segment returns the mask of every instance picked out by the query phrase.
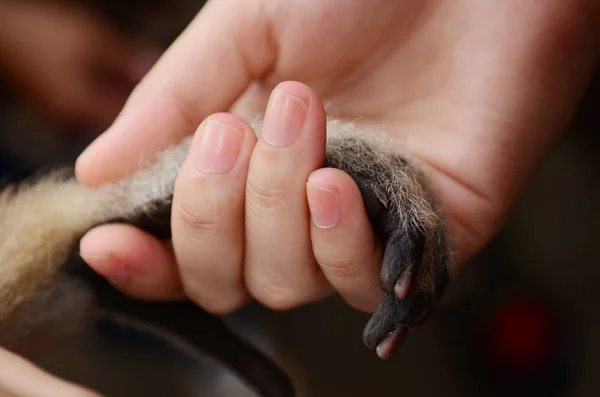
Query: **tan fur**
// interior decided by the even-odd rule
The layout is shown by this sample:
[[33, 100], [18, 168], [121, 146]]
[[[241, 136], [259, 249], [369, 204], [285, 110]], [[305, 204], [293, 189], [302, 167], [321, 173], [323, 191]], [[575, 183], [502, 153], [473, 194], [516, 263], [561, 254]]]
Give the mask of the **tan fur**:
[[425, 249], [418, 279], [415, 286], [417, 290], [434, 294], [435, 288], [434, 262], [446, 253], [439, 251], [444, 245], [437, 242], [444, 229], [443, 221], [434, 205], [432, 194], [428, 191], [424, 176], [419, 173], [419, 168], [407, 153], [402, 150], [401, 144], [384, 131], [375, 129], [367, 130], [352, 123], [331, 119], [328, 124], [328, 154], [335, 162], [336, 166], [344, 169], [378, 176], [378, 184], [385, 189], [390, 201], [397, 204], [396, 209], [404, 227], [419, 230], [425, 235]]
[[[80, 236], [87, 230], [95, 225], [117, 218], [128, 218], [147, 210], [158, 200], [168, 200], [172, 193], [176, 177], [189, 149], [191, 138], [186, 138], [182, 143], [165, 151], [154, 164], [123, 181], [94, 189], [85, 188], [74, 180], [65, 178], [65, 174], [60, 172], [16, 188], [9, 188], [0, 194], [0, 332], [8, 333], [7, 324], [24, 327], [23, 312], [27, 317], [49, 303], [49, 298], [62, 294], [51, 289], [61, 268]], [[399, 207], [412, 212], [401, 214], [405, 222], [411, 222], [426, 233], [428, 242], [435, 238], [434, 233], [441, 223], [427, 193], [419, 182], [420, 178], [409, 165], [398, 167], [398, 144], [382, 133], [367, 132], [351, 123], [330, 119], [328, 123], [328, 154], [344, 163], [346, 169], [373, 167], [371, 173], [380, 170], [394, 170], [381, 175], [380, 181], [385, 188], [391, 200], [403, 204]], [[260, 135], [262, 121], [258, 118], [251, 123]], [[369, 147], [378, 151], [375, 164], [372, 156], [368, 156]], [[425, 256], [433, 260], [438, 253], [428, 251]], [[433, 289], [421, 282], [426, 289]], [[425, 278], [432, 276], [426, 273]]]

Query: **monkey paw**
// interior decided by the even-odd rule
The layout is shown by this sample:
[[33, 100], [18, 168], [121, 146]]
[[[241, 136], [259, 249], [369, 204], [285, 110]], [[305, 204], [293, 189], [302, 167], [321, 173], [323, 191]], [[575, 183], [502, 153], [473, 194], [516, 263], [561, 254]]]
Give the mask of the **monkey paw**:
[[368, 348], [374, 349], [380, 358], [385, 359], [391, 356], [403, 340], [410, 328], [424, 321], [442, 296], [450, 277], [450, 260], [442, 221], [434, 207], [432, 200], [422, 182], [422, 178], [404, 157], [390, 150], [392, 145], [372, 139], [367, 140], [364, 135], [329, 141], [326, 165], [346, 171], [355, 181], [361, 192], [366, 210], [376, 235], [385, 248], [380, 276], [382, 287], [386, 294], [366, 326], [363, 335], [363, 341]]
[[379, 357], [383, 359], [390, 357], [402, 342], [410, 327], [424, 322], [443, 293], [449, 278], [449, 262], [441, 224], [429, 225], [434, 230], [429, 230], [415, 226], [414, 222], [408, 221], [406, 213], [411, 213], [410, 202], [401, 203], [385, 200], [386, 196], [381, 193], [382, 187], [357, 176], [355, 180], [361, 190], [366, 209], [378, 239], [385, 247], [380, 275], [382, 287], [386, 294], [366, 326], [363, 335], [363, 340], [366, 346], [375, 350]]

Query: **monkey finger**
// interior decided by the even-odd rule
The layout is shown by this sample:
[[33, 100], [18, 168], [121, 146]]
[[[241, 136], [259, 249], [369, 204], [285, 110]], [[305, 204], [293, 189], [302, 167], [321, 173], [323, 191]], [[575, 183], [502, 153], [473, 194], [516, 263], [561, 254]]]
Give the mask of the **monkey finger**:
[[178, 272], [173, 254], [167, 245], [153, 236], [133, 226], [117, 224], [109, 224], [100, 226], [88, 232], [80, 241], [80, 254], [84, 261], [100, 274], [108, 279], [111, 284], [124, 293], [136, 298], [151, 300], [165, 300], [184, 298]]
[[362, 311], [373, 312], [384, 294], [379, 281], [379, 274], [382, 258], [382, 250], [377, 242], [365, 210], [360, 190], [349, 175], [337, 169], [326, 168], [312, 172], [307, 183], [307, 196], [312, 218], [311, 235], [314, 254], [326, 277], [332, 285], [350, 305]]

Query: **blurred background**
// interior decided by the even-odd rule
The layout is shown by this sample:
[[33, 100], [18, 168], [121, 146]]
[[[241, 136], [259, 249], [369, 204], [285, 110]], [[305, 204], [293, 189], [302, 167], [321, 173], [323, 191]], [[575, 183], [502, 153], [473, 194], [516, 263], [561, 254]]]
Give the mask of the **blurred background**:
[[[280, 362], [293, 377], [302, 396], [361, 396], [387, 392], [409, 396], [553, 396], [586, 397], [600, 395], [600, 325], [598, 287], [600, 279], [600, 210], [600, 136], [600, 72], [566, 134], [546, 160], [516, 208], [506, 227], [487, 249], [462, 269], [443, 303], [422, 328], [411, 333], [394, 359], [383, 363], [361, 345], [361, 333], [367, 317], [348, 308], [337, 297], [285, 313], [272, 313], [254, 304], [227, 318], [234, 330]], [[203, 1], [181, 0], [162, 1], [58, 0], [0, 0], [0, 181], [17, 181], [44, 169], [72, 162], [84, 147], [111, 123], [136, 83], [201, 8]], [[195, 361], [184, 357], [154, 339], [110, 323], [98, 323], [97, 333], [72, 346], [58, 346], [41, 364], [61, 376], [90, 386], [111, 396], [250, 396], [254, 394], [222, 366], [207, 357]]]

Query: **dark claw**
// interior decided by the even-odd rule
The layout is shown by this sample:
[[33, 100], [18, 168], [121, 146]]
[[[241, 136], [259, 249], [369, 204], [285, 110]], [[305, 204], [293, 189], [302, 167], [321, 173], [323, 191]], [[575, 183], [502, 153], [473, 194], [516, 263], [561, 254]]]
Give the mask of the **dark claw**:
[[377, 354], [381, 359], [385, 360], [392, 356], [402, 343], [406, 335], [408, 329], [401, 327], [395, 330], [387, 335], [377, 346], [375, 350]]
[[[422, 233], [408, 231], [400, 235], [396, 234], [403, 230], [397, 230], [401, 227], [396, 222], [392, 234], [389, 238], [384, 240], [385, 236], [380, 237], [383, 241], [387, 241], [380, 275], [382, 286], [385, 292], [392, 294], [396, 293], [399, 299], [405, 298], [410, 287], [406, 284], [411, 284], [415, 274], [417, 273], [421, 262], [425, 240]], [[387, 223], [392, 223], [392, 219], [386, 219]], [[385, 229], [391, 229], [391, 225], [387, 226]], [[384, 218], [394, 218], [389, 215]]]
[[385, 342], [386, 337], [398, 329], [402, 329], [406, 332], [411, 327], [413, 323], [426, 308], [428, 302], [424, 295], [411, 293], [405, 299], [401, 300], [396, 299], [393, 295], [387, 294], [380, 303], [376, 311], [372, 316], [367, 324], [363, 333], [363, 342], [369, 349], [376, 350], [381, 344]]
[[362, 195], [366, 211], [375, 233], [381, 242], [386, 246], [381, 273], [381, 282], [383, 290], [388, 293], [396, 292], [400, 299], [405, 297], [412, 283], [413, 276], [417, 271], [422, 257], [425, 240], [423, 233], [407, 225], [403, 226], [397, 214], [395, 203], [390, 203], [387, 194], [381, 187], [358, 175], [352, 175], [360, 190]]
[[[366, 326], [363, 335], [365, 345], [376, 352], [381, 359], [388, 359], [403, 341], [409, 329], [424, 322], [441, 296], [449, 279], [447, 255], [441, 225], [435, 232], [435, 237], [427, 241], [424, 232], [402, 216], [404, 213], [402, 208], [397, 208], [398, 203], [385, 201], [387, 195], [381, 192], [381, 188], [364, 176], [353, 175], [354, 179], [361, 190], [366, 210], [375, 232], [385, 249], [380, 277], [383, 290], [387, 293]], [[436, 245], [435, 256], [424, 263], [423, 260], [426, 244]], [[431, 285], [427, 285], [427, 279], [431, 280]]]
[[399, 301], [394, 294], [386, 294], [367, 324], [363, 333], [363, 342], [369, 348], [376, 351], [380, 357], [385, 358], [390, 356], [382, 357], [381, 350], [388, 351], [389, 336], [398, 330], [402, 330], [402, 341], [408, 329], [422, 324], [433, 310], [434, 305], [441, 299], [450, 276], [447, 266], [447, 258], [443, 256], [434, 264], [435, 290], [431, 293], [421, 290], [411, 290], [405, 298]]

